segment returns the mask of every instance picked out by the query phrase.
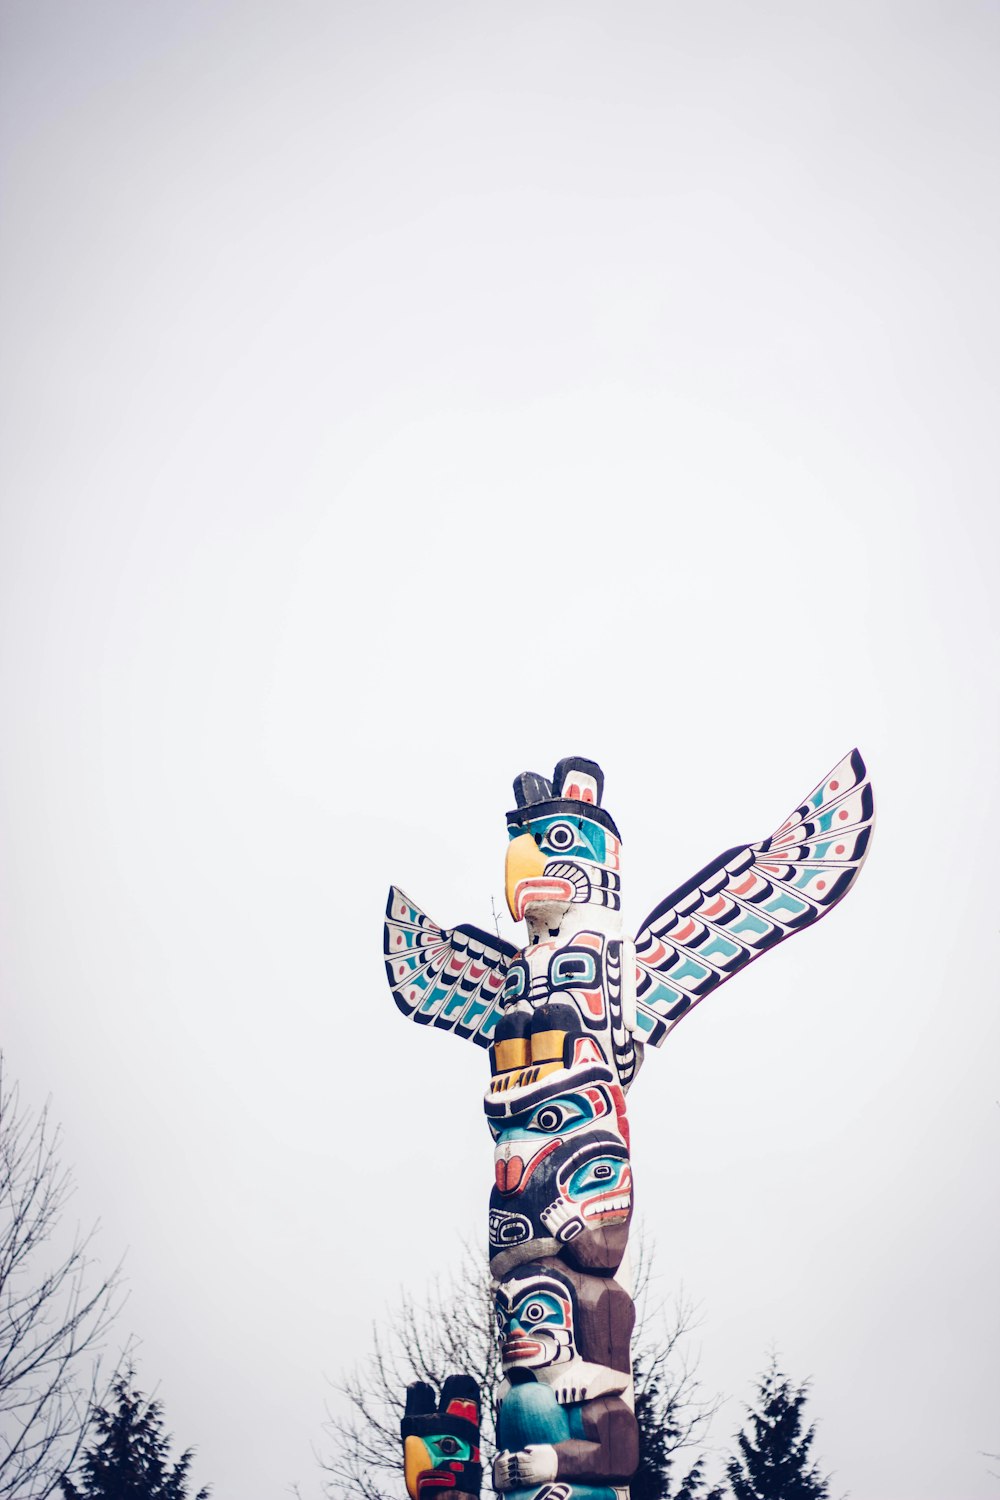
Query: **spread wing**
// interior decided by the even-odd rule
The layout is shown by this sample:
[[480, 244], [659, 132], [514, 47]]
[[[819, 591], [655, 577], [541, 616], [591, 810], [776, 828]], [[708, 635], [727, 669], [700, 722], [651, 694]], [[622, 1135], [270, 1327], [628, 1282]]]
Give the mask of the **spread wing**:
[[417, 1022], [454, 1031], [484, 1047], [490, 1044], [499, 1014], [499, 997], [509, 963], [518, 950], [500, 938], [465, 923], [451, 930], [438, 928], [405, 894], [392, 886], [388, 897], [384, 935], [385, 969], [396, 1004], [402, 1012]]
[[636, 938], [637, 984], [636, 1039], [658, 1047], [674, 1025], [709, 993], [765, 951], [826, 914], [850, 889], [867, 855], [875, 811], [864, 759], [854, 748], [767, 840], [728, 850], [662, 901], [645, 920]]

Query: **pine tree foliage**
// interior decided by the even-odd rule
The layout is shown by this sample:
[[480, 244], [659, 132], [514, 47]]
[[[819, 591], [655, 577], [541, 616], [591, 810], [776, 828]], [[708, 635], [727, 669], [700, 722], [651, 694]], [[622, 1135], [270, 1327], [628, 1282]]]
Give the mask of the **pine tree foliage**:
[[[189, 1500], [189, 1472], [194, 1450], [188, 1449], [172, 1464], [169, 1459], [171, 1437], [163, 1432], [162, 1403], [148, 1399], [136, 1388], [133, 1368], [128, 1368], [112, 1381], [112, 1401], [95, 1409], [92, 1419], [98, 1439], [85, 1450], [76, 1481], [67, 1476], [60, 1481], [65, 1500]], [[201, 1488], [193, 1500], [208, 1500], [209, 1488]]]
[[720, 1485], [708, 1488], [705, 1473], [705, 1460], [702, 1456], [696, 1461], [673, 1494], [672, 1500], [724, 1500], [724, 1490]]
[[[681, 1479], [675, 1479], [677, 1459], [693, 1442], [714, 1411], [715, 1407], [694, 1407], [677, 1399], [677, 1386], [660, 1373], [660, 1351], [645, 1341], [633, 1362], [636, 1395], [635, 1411], [640, 1437], [640, 1457], [638, 1469], [630, 1481], [630, 1500], [723, 1500], [724, 1492], [720, 1487], [708, 1487], [705, 1477], [705, 1458], [700, 1456]], [[686, 1310], [682, 1303], [674, 1328], [680, 1331], [672, 1338], [668, 1335], [672, 1353], [678, 1336], [690, 1330], [685, 1320]], [[693, 1431], [687, 1430], [693, 1418]]]
[[810, 1454], [816, 1433], [814, 1425], [804, 1426], [803, 1408], [807, 1399], [808, 1380], [796, 1385], [778, 1369], [776, 1356], [772, 1355], [770, 1364], [759, 1378], [756, 1403], [749, 1407], [744, 1430], [737, 1435], [738, 1456], [731, 1458], [727, 1465], [727, 1476], [734, 1500], [830, 1500], [828, 1477], [822, 1475]]
[[682, 1478], [677, 1476], [682, 1460], [691, 1464], [690, 1450], [703, 1444], [720, 1401], [704, 1398], [697, 1372], [697, 1359], [690, 1354], [690, 1336], [698, 1324], [697, 1310], [682, 1292], [667, 1306], [656, 1296], [655, 1248], [641, 1232], [636, 1238], [635, 1293], [637, 1320], [633, 1349], [635, 1411], [640, 1437], [640, 1464], [630, 1483], [631, 1500], [722, 1500], [723, 1490], [707, 1486], [704, 1456], [699, 1456]]

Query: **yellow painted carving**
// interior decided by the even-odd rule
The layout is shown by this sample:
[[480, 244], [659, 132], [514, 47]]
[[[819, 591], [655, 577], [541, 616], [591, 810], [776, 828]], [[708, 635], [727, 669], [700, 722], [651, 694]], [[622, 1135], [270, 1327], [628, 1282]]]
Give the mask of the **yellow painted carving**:
[[508, 844], [506, 854], [505, 887], [507, 904], [512, 916], [516, 917], [514, 898], [517, 885], [521, 880], [537, 878], [543, 874], [546, 862], [546, 858], [530, 834], [521, 834]]
[[523, 1067], [529, 1060], [529, 1042], [526, 1037], [504, 1039], [493, 1045], [494, 1073], [506, 1072], [512, 1069]]
[[418, 1500], [417, 1480], [420, 1473], [434, 1467], [434, 1461], [426, 1445], [420, 1437], [410, 1434], [404, 1440], [404, 1476], [407, 1491], [412, 1500]]

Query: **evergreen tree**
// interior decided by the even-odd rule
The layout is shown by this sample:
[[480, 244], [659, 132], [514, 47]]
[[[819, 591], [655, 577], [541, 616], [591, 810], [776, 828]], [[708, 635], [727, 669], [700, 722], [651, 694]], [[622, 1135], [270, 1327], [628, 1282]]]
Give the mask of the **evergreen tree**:
[[682, 1408], [676, 1399], [675, 1390], [665, 1386], [660, 1360], [655, 1352], [643, 1346], [634, 1359], [635, 1411], [640, 1436], [640, 1459], [638, 1468], [630, 1481], [631, 1500], [723, 1500], [722, 1488], [706, 1488], [703, 1458], [698, 1458], [675, 1489], [673, 1475], [675, 1457], [679, 1449], [688, 1445], [691, 1435], [689, 1406]]
[[748, 1408], [748, 1420], [743, 1431], [737, 1434], [738, 1455], [727, 1463], [727, 1476], [734, 1500], [829, 1500], [828, 1479], [820, 1473], [810, 1454], [815, 1435], [815, 1426], [804, 1428], [802, 1411], [807, 1396], [808, 1380], [796, 1386], [777, 1367], [776, 1357], [772, 1355], [770, 1365], [760, 1377], [755, 1405]]
[[[65, 1500], [188, 1500], [188, 1474], [194, 1451], [188, 1448], [173, 1465], [169, 1461], [170, 1436], [164, 1433], [161, 1403], [148, 1399], [135, 1388], [135, 1371], [130, 1367], [112, 1381], [112, 1402], [96, 1408], [91, 1418], [99, 1436], [81, 1459], [81, 1473], [75, 1481], [65, 1475], [60, 1482]], [[194, 1500], [208, 1500], [210, 1490], [202, 1488]]]

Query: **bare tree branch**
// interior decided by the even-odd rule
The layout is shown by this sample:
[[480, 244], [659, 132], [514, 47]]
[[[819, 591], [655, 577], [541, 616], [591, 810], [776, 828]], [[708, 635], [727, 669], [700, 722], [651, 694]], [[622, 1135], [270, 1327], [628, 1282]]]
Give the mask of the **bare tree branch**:
[[[395, 1308], [373, 1328], [370, 1353], [358, 1364], [332, 1383], [335, 1396], [327, 1411], [325, 1451], [317, 1454], [327, 1500], [405, 1500], [399, 1431], [407, 1384], [420, 1378], [439, 1388], [446, 1374], [464, 1372], [478, 1380], [482, 1395], [481, 1447], [487, 1472], [495, 1452], [494, 1416], [500, 1373], [495, 1329], [494, 1286], [482, 1251], [465, 1241], [453, 1273], [434, 1282], [423, 1300], [403, 1291]], [[698, 1322], [695, 1307], [681, 1295], [668, 1307], [656, 1296], [652, 1247], [641, 1233], [636, 1237], [635, 1292], [637, 1326], [634, 1344], [638, 1396], [648, 1392], [647, 1409], [652, 1420], [665, 1426], [669, 1453], [699, 1443], [719, 1403], [701, 1397], [696, 1362], [682, 1345]]]
[[722, 1396], [704, 1396], [698, 1371], [699, 1357], [691, 1344], [691, 1336], [702, 1322], [700, 1310], [681, 1287], [668, 1302], [659, 1295], [655, 1267], [655, 1244], [641, 1227], [633, 1239], [635, 1250], [635, 1285], [633, 1297], [636, 1308], [636, 1330], [632, 1345], [637, 1402], [648, 1395], [652, 1419], [666, 1434], [666, 1453], [671, 1454], [697, 1445], [703, 1448], [711, 1421], [724, 1402]]
[[98, 1394], [99, 1356], [107, 1330], [119, 1307], [120, 1270], [101, 1279], [90, 1251], [96, 1228], [82, 1235], [79, 1230], [59, 1248], [63, 1214], [73, 1190], [71, 1175], [59, 1164], [60, 1131], [50, 1123], [48, 1105], [35, 1116], [21, 1107], [17, 1085], [8, 1086], [0, 1053], [0, 1500], [46, 1500], [80, 1452], [90, 1410]]

